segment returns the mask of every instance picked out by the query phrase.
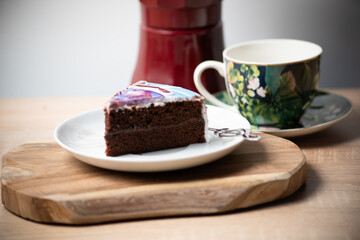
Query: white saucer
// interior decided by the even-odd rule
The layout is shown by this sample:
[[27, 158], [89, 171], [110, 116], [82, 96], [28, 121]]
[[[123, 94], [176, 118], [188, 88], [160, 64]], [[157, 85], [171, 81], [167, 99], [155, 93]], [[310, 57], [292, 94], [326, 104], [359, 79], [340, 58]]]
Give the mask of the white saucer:
[[[185, 147], [139, 154], [130, 154], [113, 157], [105, 156], [104, 125], [104, 114], [102, 110], [98, 109], [75, 116], [61, 123], [54, 131], [54, 137], [58, 144], [65, 149], [76, 158], [84, 162], [98, 167], [115, 170], [138, 172], [146, 172], [175, 170], [192, 167], [211, 162], [228, 154], [243, 142], [244, 138], [240, 136], [229, 138], [220, 138], [208, 132], [209, 139], [208, 143], [194, 144]], [[248, 121], [239, 114], [220, 108], [212, 106], [208, 106], [207, 111], [209, 123], [209, 127], [216, 128], [225, 128], [235, 129], [239, 128], [250, 129], [250, 125]]]

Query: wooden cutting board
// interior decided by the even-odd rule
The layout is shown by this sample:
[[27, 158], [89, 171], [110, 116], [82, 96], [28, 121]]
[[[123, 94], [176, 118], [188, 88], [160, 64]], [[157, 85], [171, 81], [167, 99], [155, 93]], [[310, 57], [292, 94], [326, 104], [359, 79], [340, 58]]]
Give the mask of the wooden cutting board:
[[258, 142], [244, 142], [231, 154], [214, 162], [198, 167], [176, 171], [156, 173], [130, 173], [106, 170], [88, 165], [74, 158], [55, 143], [34, 143], [22, 145], [9, 152], [3, 157], [1, 181], [2, 202], [8, 210], [18, 215], [35, 221], [52, 223], [81, 224], [97, 223], [109, 221], [166, 216], [219, 213], [252, 206], [264, 203], [285, 197], [296, 191], [304, 183], [306, 176], [306, 160], [301, 150], [293, 143], [288, 140], [265, 134], [261, 134], [263, 138]]

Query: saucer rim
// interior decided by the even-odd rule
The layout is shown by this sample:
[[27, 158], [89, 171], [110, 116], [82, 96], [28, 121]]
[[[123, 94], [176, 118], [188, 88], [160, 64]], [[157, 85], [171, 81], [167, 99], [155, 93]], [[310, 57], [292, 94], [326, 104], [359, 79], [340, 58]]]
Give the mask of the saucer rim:
[[[324, 93], [328, 95], [334, 95], [343, 99], [350, 104], [350, 108], [346, 113], [339, 117], [329, 121], [321, 123], [308, 127], [291, 128], [285, 129], [276, 129], [278, 130], [273, 129], [269, 129], [259, 130], [257, 125], [251, 125], [252, 131], [255, 132], [261, 132], [281, 137], [296, 137], [303, 136], [319, 132], [328, 128], [332, 126], [346, 118], [352, 111], [353, 110], [353, 106], [351, 102], [345, 97], [335, 93], [329, 92], [325, 90], [318, 90], [315, 92], [320, 93]], [[218, 94], [225, 91], [226, 90], [215, 93], [214, 95]]]

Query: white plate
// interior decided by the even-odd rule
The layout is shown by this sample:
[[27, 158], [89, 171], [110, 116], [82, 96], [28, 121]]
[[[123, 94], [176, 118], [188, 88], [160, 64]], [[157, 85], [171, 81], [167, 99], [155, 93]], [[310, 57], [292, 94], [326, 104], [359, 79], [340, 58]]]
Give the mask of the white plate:
[[[240, 136], [229, 138], [219, 138], [208, 131], [209, 141], [206, 143], [194, 144], [184, 147], [146, 153], [140, 154], [128, 154], [115, 157], [105, 156], [104, 125], [104, 114], [102, 110], [98, 109], [78, 115], [67, 120], [62, 123], [55, 129], [54, 136], [58, 144], [65, 149], [76, 158], [84, 162], [95, 166], [113, 170], [129, 171], [136, 172], [145, 172], [175, 170], [196, 166], [210, 162], [220, 158], [228, 154], [244, 141], [244, 137]], [[208, 106], [207, 111], [209, 123], [209, 127], [218, 128], [227, 128], [234, 129], [239, 128], [250, 129], [250, 125], [248, 121], [238, 114], [224, 109], [212, 106]]]

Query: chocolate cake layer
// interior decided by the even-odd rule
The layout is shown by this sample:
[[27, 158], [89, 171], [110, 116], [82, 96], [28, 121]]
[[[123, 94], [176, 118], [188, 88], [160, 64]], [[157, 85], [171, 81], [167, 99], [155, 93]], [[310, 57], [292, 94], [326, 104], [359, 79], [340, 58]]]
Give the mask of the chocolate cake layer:
[[113, 97], [108, 103], [104, 109], [105, 113], [105, 128], [106, 154], [109, 156], [115, 156], [130, 153], [140, 153], [186, 146], [190, 144], [206, 142], [205, 134], [206, 122], [206, 107], [204, 103], [204, 99], [199, 95], [188, 90], [171, 86], [141, 82], [141, 84], [129, 86], [130, 90], [126, 90]]

